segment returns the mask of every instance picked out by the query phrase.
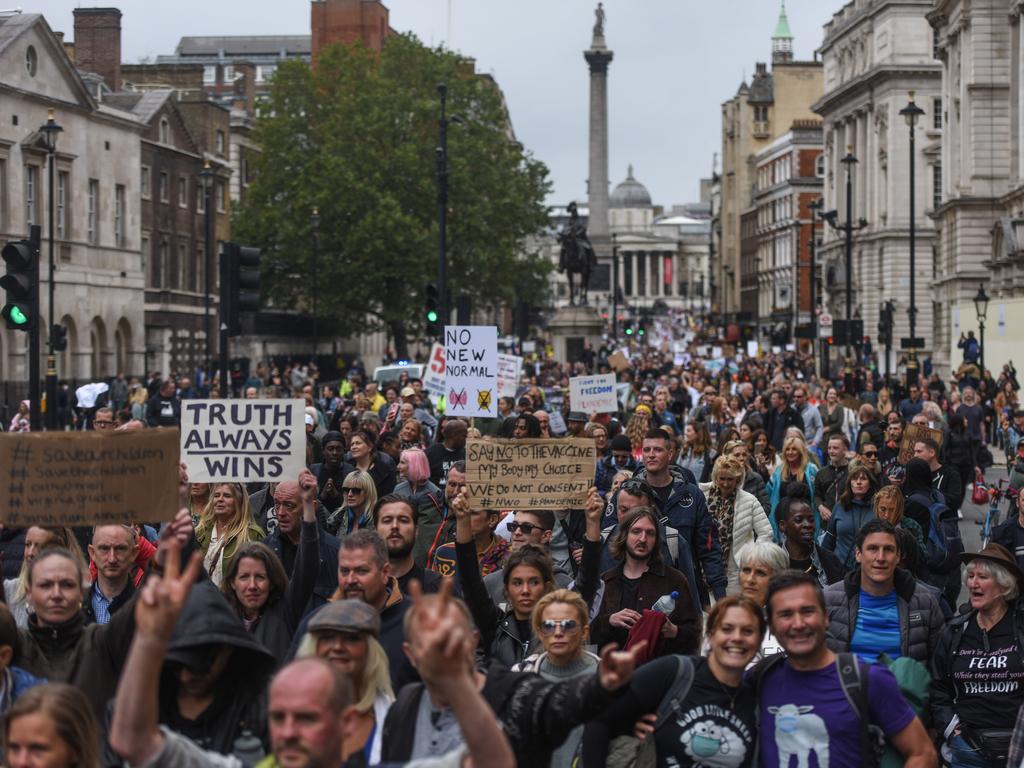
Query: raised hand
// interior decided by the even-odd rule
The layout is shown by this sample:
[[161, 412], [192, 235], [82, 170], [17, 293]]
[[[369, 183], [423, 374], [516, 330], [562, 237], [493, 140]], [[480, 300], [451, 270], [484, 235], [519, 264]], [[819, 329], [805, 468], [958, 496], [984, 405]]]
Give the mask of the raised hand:
[[136, 631], [143, 635], [169, 641], [191, 588], [197, 579], [201, 568], [201, 556], [194, 552], [183, 573], [180, 568], [181, 548], [176, 539], [172, 537], [167, 543], [163, 575], [152, 574], [143, 587], [135, 606]]
[[424, 595], [419, 581], [412, 581], [409, 592], [415, 606], [409, 636], [417, 662], [417, 668], [423, 679], [442, 685], [449, 682], [453, 683], [460, 677], [468, 674], [475, 638], [466, 630], [464, 621], [459, 621], [460, 613], [452, 600], [453, 579], [445, 578], [437, 595]]
[[317, 480], [307, 468], [303, 468], [298, 477], [298, 482], [300, 489], [300, 494], [304, 504], [315, 504], [317, 497]]
[[642, 641], [626, 651], [618, 651], [613, 643], [605, 646], [600, 655], [600, 662], [598, 672], [600, 684], [606, 691], [614, 691], [626, 685], [630, 682], [639, 655], [647, 645], [647, 641]]
[[586, 518], [588, 522], [595, 520], [599, 523], [603, 516], [605, 507], [605, 502], [600, 496], [597, 488], [592, 486], [588, 492], [585, 509]]
[[469, 501], [464, 488], [457, 495], [451, 502], [451, 506], [456, 515], [457, 520], [468, 519], [471, 513]]

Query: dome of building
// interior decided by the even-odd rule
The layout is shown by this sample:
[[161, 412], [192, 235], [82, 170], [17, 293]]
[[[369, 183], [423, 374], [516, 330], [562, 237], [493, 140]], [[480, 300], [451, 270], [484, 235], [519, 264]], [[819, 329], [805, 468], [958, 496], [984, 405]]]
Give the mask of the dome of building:
[[610, 197], [610, 208], [647, 208], [652, 206], [652, 200], [649, 192], [645, 186], [634, 178], [632, 164], [628, 169], [628, 174], [626, 179], [615, 187]]

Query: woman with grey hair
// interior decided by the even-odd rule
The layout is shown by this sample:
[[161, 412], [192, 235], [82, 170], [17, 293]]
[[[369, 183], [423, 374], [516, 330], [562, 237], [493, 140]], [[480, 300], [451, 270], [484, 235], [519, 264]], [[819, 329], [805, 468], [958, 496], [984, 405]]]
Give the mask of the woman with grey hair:
[[[739, 586], [738, 593], [753, 600], [761, 609], [765, 607], [768, 584], [772, 577], [790, 567], [789, 554], [780, 546], [764, 538], [747, 543], [738, 550], [737, 557], [739, 568]], [[782, 652], [782, 648], [768, 628], [763, 636], [760, 651], [751, 662], [751, 666], [762, 658]]]
[[951, 768], [972, 768], [1007, 764], [1010, 741], [1018, 711], [1024, 703], [1024, 626], [1020, 616], [1019, 596], [1023, 575], [1012, 554], [999, 544], [991, 543], [978, 553], [965, 553], [960, 557], [967, 565], [965, 581], [971, 610], [953, 619], [944, 629], [933, 658], [929, 705], [933, 726], [943, 737], [942, 754]]

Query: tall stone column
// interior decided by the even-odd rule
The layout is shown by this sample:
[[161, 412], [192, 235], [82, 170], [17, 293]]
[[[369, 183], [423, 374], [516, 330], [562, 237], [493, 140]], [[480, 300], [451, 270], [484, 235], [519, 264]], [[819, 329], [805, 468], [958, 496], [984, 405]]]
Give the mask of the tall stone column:
[[595, 25], [591, 48], [583, 52], [590, 71], [589, 165], [588, 194], [589, 213], [588, 236], [599, 254], [610, 253], [609, 222], [608, 133], [608, 104], [607, 75], [609, 66], [613, 58], [613, 52], [607, 48], [604, 37], [603, 20], [601, 15], [601, 23]]

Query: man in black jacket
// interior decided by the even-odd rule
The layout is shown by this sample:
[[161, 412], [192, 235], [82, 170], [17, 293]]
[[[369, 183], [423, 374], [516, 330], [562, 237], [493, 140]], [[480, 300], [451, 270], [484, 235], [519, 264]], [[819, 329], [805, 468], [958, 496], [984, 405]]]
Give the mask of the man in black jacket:
[[176, 384], [174, 378], [169, 378], [162, 383], [157, 396], [150, 398], [147, 405], [146, 418], [149, 427], [178, 427], [180, 423], [180, 401], [176, 392]]
[[770, 396], [770, 407], [765, 419], [765, 430], [772, 445], [776, 451], [782, 451], [786, 430], [791, 427], [798, 427], [803, 435], [804, 429], [803, 419], [797, 411], [789, 405], [787, 395], [783, 389], [773, 389]]
[[378, 500], [374, 508], [374, 518], [377, 532], [385, 540], [388, 552], [391, 575], [395, 577], [403, 594], [409, 594], [409, 585], [412, 580], [420, 581], [424, 593], [436, 593], [441, 586], [441, 575], [435, 571], [428, 571], [422, 566], [416, 563], [413, 554], [416, 540], [417, 526], [417, 513], [410, 498], [397, 494], [389, 494]]
[[940, 464], [938, 457], [940, 450], [937, 442], [930, 437], [924, 436], [915, 441], [913, 448], [914, 456], [927, 462], [932, 473], [932, 479], [933, 487], [943, 495], [947, 506], [956, 511], [963, 496], [963, 488], [958, 471], [952, 467]]

